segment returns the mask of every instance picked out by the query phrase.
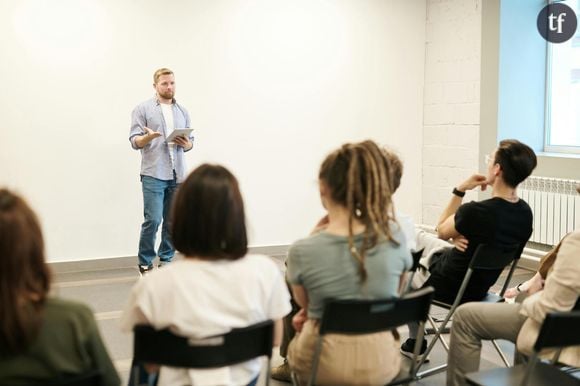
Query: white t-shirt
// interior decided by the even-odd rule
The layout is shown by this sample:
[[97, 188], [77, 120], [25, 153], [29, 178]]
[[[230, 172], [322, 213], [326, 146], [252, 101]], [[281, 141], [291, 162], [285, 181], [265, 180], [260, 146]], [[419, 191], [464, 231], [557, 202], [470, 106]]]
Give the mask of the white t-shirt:
[[[166, 138], [174, 131], [175, 127], [174, 128], [173, 109], [173, 105], [171, 104], [160, 103], [165, 123], [166, 129], [165, 134]], [[175, 145], [174, 143], [168, 143], [171, 162], [173, 169], [175, 169], [174, 151]]]
[[[135, 324], [147, 323], [158, 329], [169, 328], [178, 335], [196, 338], [202, 338], [226, 333], [233, 328], [245, 327], [268, 319], [277, 320], [288, 314], [291, 310], [289, 293], [281, 272], [272, 259], [266, 256], [249, 254], [238, 260], [225, 260], [211, 261], [185, 258], [171, 263], [139, 280], [133, 288], [127, 305], [121, 318], [121, 328], [130, 332]], [[161, 367], [159, 385], [181, 385], [185, 384], [204, 385], [247, 385], [260, 373], [260, 361], [256, 359], [242, 364], [217, 369], [195, 370]], [[140, 313], [146, 317], [143, 321]]]
[[405, 236], [407, 244], [408, 249], [414, 252], [416, 249], [416, 238], [415, 225], [413, 220], [411, 216], [404, 214], [405, 213], [396, 212], [395, 217], [401, 228], [401, 229]]

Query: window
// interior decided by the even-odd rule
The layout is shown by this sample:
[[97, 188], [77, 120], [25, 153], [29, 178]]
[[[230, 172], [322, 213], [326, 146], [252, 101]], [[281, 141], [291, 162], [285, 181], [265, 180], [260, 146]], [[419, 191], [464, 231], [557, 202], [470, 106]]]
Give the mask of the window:
[[[580, 153], [580, 33], [578, 29], [575, 36], [566, 42], [559, 44], [548, 44], [547, 88], [546, 101], [545, 146], [544, 150], [550, 152]], [[571, 7], [579, 17], [580, 0], [565, 0], [561, 2]]]

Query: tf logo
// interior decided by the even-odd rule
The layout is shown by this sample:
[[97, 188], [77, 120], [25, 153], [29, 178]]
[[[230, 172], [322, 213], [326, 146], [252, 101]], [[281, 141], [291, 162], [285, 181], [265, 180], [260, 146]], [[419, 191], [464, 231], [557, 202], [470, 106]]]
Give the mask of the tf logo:
[[575, 12], [568, 5], [561, 3], [553, 3], [544, 7], [539, 14], [537, 20], [537, 27], [539, 32], [543, 38], [552, 43], [562, 43], [567, 41], [574, 36], [577, 28], [577, 18]]

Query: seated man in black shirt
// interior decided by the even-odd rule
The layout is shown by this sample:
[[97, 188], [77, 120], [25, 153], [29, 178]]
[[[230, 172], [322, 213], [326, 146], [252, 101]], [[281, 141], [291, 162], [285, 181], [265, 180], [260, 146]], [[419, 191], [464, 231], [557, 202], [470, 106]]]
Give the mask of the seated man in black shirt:
[[[537, 163], [534, 151], [526, 145], [516, 140], [503, 140], [491, 156], [486, 156], [487, 168], [487, 175], [474, 174], [455, 188], [451, 199], [440, 217], [437, 227], [437, 237], [421, 231], [417, 235], [417, 250], [424, 249], [420, 263], [422, 267], [415, 276], [414, 287], [431, 286], [435, 287], [435, 299], [448, 303], [452, 303], [458, 291], [472, 256], [478, 245], [482, 243], [501, 245], [525, 244], [531, 235], [533, 219], [531, 210], [527, 203], [517, 196], [517, 186], [531, 174]], [[474, 272], [463, 297], [462, 302], [482, 300], [501, 272], [490, 271], [488, 272]], [[466, 191], [480, 187], [484, 191], [489, 184], [492, 188], [492, 198], [478, 202], [461, 203]], [[409, 325], [410, 337], [400, 348], [404, 355], [411, 356], [417, 335], [417, 325]], [[447, 240], [454, 239], [455, 247], [450, 247]], [[422, 352], [427, 348], [424, 340]]]

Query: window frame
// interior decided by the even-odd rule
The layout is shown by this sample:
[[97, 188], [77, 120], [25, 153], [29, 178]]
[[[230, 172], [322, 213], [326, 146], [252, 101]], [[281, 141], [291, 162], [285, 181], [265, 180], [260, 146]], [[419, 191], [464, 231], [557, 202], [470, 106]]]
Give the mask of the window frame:
[[[546, 70], [545, 83], [544, 130], [544, 152], [554, 153], [575, 154], [580, 155], [580, 145], [576, 146], [556, 145], [550, 144], [551, 130], [552, 132], [551, 120], [552, 106], [551, 102], [552, 92], [552, 70], [553, 44], [548, 43], [546, 46]], [[547, 5], [555, 3], [568, 3], [568, 0], [548, 0]]]

